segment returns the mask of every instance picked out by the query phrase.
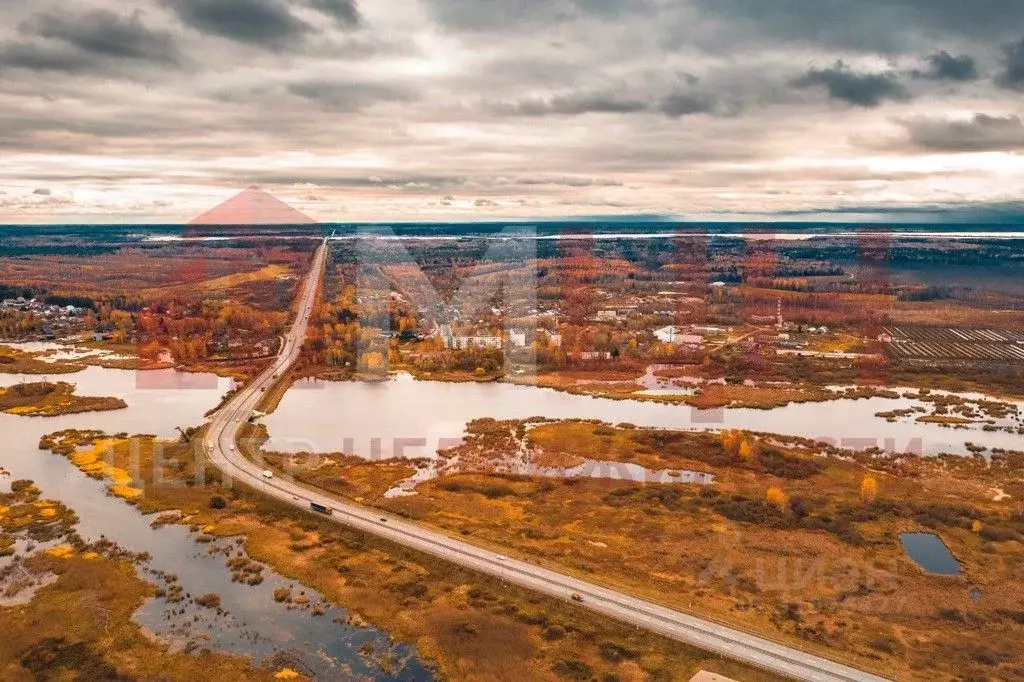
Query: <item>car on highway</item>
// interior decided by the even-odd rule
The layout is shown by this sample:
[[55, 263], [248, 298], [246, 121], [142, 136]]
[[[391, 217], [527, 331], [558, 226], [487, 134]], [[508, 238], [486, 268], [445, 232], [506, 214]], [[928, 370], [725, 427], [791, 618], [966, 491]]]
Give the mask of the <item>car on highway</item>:
[[229, 446], [229, 450], [233, 452], [235, 451], [235, 447], [234, 443], [231, 443]]
[[379, 520], [382, 523], [386, 523], [387, 521], [388, 520], [384, 517], [380, 517]]
[[583, 599], [582, 595], [577, 592], [573, 592], [570, 596], [573, 601], [577, 602], [581, 602], [584, 600]]
[[269, 470], [264, 470], [262, 473], [263, 478], [268, 479], [274, 478], [273, 477], [273, 473]]

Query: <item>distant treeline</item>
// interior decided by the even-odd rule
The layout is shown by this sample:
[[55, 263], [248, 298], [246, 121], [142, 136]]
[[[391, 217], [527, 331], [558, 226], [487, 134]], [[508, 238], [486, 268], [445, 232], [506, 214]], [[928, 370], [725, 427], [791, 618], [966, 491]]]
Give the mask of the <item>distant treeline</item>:
[[70, 295], [55, 295], [44, 295], [43, 302], [47, 304], [61, 306], [61, 307], [72, 306], [79, 308], [96, 310], [97, 306], [95, 301], [89, 297]]

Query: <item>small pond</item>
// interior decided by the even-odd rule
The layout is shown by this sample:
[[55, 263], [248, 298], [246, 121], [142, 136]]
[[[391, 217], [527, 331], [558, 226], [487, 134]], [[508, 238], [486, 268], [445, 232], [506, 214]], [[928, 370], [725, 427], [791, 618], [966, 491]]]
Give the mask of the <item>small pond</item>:
[[962, 573], [961, 566], [945, 544], [938, 536], [932, 533], [901, 533], [900, 539], [906, 554], [927, 572], [940, 575], [958, 575]]

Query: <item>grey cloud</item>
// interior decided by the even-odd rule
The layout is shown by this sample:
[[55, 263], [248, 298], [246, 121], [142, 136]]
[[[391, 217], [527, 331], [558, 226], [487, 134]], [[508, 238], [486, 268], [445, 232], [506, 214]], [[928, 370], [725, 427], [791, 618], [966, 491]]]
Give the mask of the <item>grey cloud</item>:
[[182, 58], [170, 32], [147, 27], [138, 13], [126, 16], [107, 10], [95, 10], [80, 14], [68, 13], [59, 14], [38, 13], [17, 26], [20, 39], [0, 45], [0, 66], [42, 71], [62, 71], [74, 73], [91, 71], [120, 72], [131, 62], [170, 65], [178, 64]]
[[754, 39], [761, 37], [771, 41], [783, 40], [792, 43], [862, 51], [900, 52], [925, 45], [937, 38], [964, 38], [982, 41], [1006, 39], [1015, 35], [1024, 21], [1024, 4], [1016, 0], [872, 0], [788, 0], [784, 2], [768, 3], [761, 0], [691, 0], [703, 16], [720, 21], [725, 25], [724, 31], [736, 38]]
[[799, 88], [824, 87], [831, 99], [843, 102], [855, 106], [874, 109], [885, 101], [908, 101], [911, 95], [892, 73], [870, 73], [862, 74], [854, 72], [843, 61], [838, 61], [833, 67], [822, 69], [811, 69], [804, 75], [794, 80], [793, 85]]
[[1024, 38], [1018, 42], [1004, 47], [1004, 54], [1003, 69], [997, 79], [998, 84], [1002, 87], [1014, 90], [1024, 90]]
[[26, 69], [36, 71], [61, 71], [71, 73], [83, 72], [96, 69], [99, 65], [95, 59], [90, 59], [68, 45], [44, 43], [35, 43], [18, 41], [4, 44], [0, 49], [0, 67]]
[[279, 49], [295, 44], [313, 29], [292, 13], [288, 4], [282, 0], [162, 0], [184, 23], [201, 32], [243, 43], [261, 45], [274, 49]]
[[361, 23], [361, 19], [356, 0], [309, 0], [310, 5], [326, 14], [330, 15], [341, 23], [348, 26], [355, 26]]
[[622, 182], [600, 178], [590, 177], [560, 176], [558, 177], [519, 177], [511, 179], [510, 184], [527, 186], [544, 185], [570, 187], [590, 187], [594, 186], [605, 187], [614, 187], [623, 186]]
[[418, 94], [411, 89], [376, 83], [341, 82], [317, 80], [288, 84], [287, 90], [295, 96], [318, 103], [325, 108], [336, 111], [350, 112], [359, 110], [380, 102], [408, 102], [418, 99]]
[[507, 29], [521, 23], [525, 23], [534, 19], [538, 13], [552, 11], [557, 17], [557, 11], [543, 6], [530, 0], [504, 0], [500, 2], [482, 2], [478, 0], [427, 0], [425, 4], [428, 11], [435, 20], [445, 27], [467, 30]]
[[933, 80], [963, 82], [977, 80], [980, 76], [975, 59], [969, 55], [954, 56], [943, 50], [926, 58], [927, 68], [913, 71], [913, 76]]
[[432, 17], [444, 27], [470, 31], [513, 30], [518, 26], [534, 26], [539, 24], [564, 23], [576, 18], [590, 16], [612, 19], [637, 10], [650, 8], [654, 3], [647, 0], [551, 0], [547, 2], [538, 2], [534, 0], [503, 0], [496, 2], [489, 0], [426, 0], [425, 4]]
[[933, 203], [910, 206], [876, 204], [872, 205], [846, 205], [839, 207], [828, 207], [777, 211], [777, 215], [788, 216], [827, 215], [832, 216], [873, 215], [883, 219], [887, 218], [892, 219], [903, 218], [904, 223], [921, 222], [972, 223], [981, 222], [995, 224], [1016, 224], [1024, 213], [1024, 201], [1004, 201], [1000, 202], [947, 203]]
[[546, 98], [533, 98], [511, 103], [503, 103], [493, 107], [497, 112], [522, 116], [539, 116], [556, 115], [573, 116], [593, 113], [609, 114], [658, 113], [673, 119], [698, 114], [723, 114], [721, 103], [712, 96], [702, 92], [677, 90], [661, 98], [650, 100], [622, 96], [607, 92], [581, 93], [562, 95]]
[[23, 35], [29, 33], [45, 38], [64, 42], [74, 46], [86, 53], [117, 58], [169, 63], [177, 62], [178, 52], [171, 34], [166, 31], [152, 29], [144, 25], [138, 12], [129, 17], [107, 10], [95, 10], [81, 15], [41, 13], [22, 24], [19, 31]]
[[916, 146], [930, 151], [953, 152], [1007, 151], [1024, 149], [1024, 118], [1012, 115], [1003, 117], [976, 114], [973, 118], [966, 120], [934, 119], [919, 119], [905, 120], [898, 122], [907, 130], [911, 142]]
[[578, 115], [590, 113], [633, 113], [645, 111], [649, 108], [649, 103], [636, 99], [624, 98], [608, 93], [579, 94], [561, 95], [549, 98], [541, 98], [529, 99], [513, 103], [500, 104], [495, 107], [499, 112], [525, 116], [566, 115]]
[[[374, 176], [370, 177], [347, 175], [340, 171], [335, 175], [322, 174], [318, 171], [305, 174], [284, 174], [272, 171], [255, 170], [234, 176], [240, 181], [257, 182], [261, 184], [280, 185], [313, 184], [322, 189], [353, 188], [380, 188], [380, 187], [417, 189], [457, 187], [462, 188], [469, 181], [463, 176], [427, 175]], [[223, 174], [231, 175], [232, 169], [223, 169]]]
[[716, 109], [716, 101], [708, 95], [691, 92], [675, 92], [663, 98], [659, 104], [659, 111], [672, 118], [676, 118], [693, 115], [714, 113]]
[[519, 91], [526, 87], [554, 91], [576, 87], [594, 74], [593, 64], [583, 54], [571, 56], [565, 53], [551, 54], [546, 51], [536, 54], [527, 52], [514, 54], [501, 53], [495, 57], [476, 64], [473, 71], [462, 75], [460, 79], [452, 83], [457, 87], [480, 88], [482, 83], [496, 92]]

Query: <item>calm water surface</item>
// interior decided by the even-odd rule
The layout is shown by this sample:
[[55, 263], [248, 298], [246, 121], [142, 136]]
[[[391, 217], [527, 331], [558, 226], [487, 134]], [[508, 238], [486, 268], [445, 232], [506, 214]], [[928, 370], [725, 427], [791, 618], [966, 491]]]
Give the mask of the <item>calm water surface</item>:
[[941, 575], [958, 575], [962, 572], [960, 564], [942, 540], [936, 535], [932, 533], [901, 533], [900, 539], [906, 554], [926, 571]]
[[803, 403], [767, 410], [736, 408], [700, 410], [686, 406], [580, 396], [544, 388], [498, 383], [458, 383], [418, 381], [404, 374], [382, 383], [302, 381], [288, 391], [276, 412], [264, 418], [272, 439], [267, 447], [280, 452], [345, 452], [373, 458], [397, 456], [430, 457], [439, 449], [459, 443], [467, 422], [478, 418], [519, 419], [537, 416], [560, 419], [583, 418], [615, 423], [628, 422], [638, 426], [674, 429], [711, 429], [736, 428], [811, 438], [858, 450], [876, 446], [897, 452], [968, 454], [964, 442], [1016, 450], [1022, 446], [1021, 435], [1003, 432], [984, 432], [977, 428], [961, 430], [903, 420], [891, 424], [875, 414], [929, 404], [906, 398], [841, 399], [823, 403]]

